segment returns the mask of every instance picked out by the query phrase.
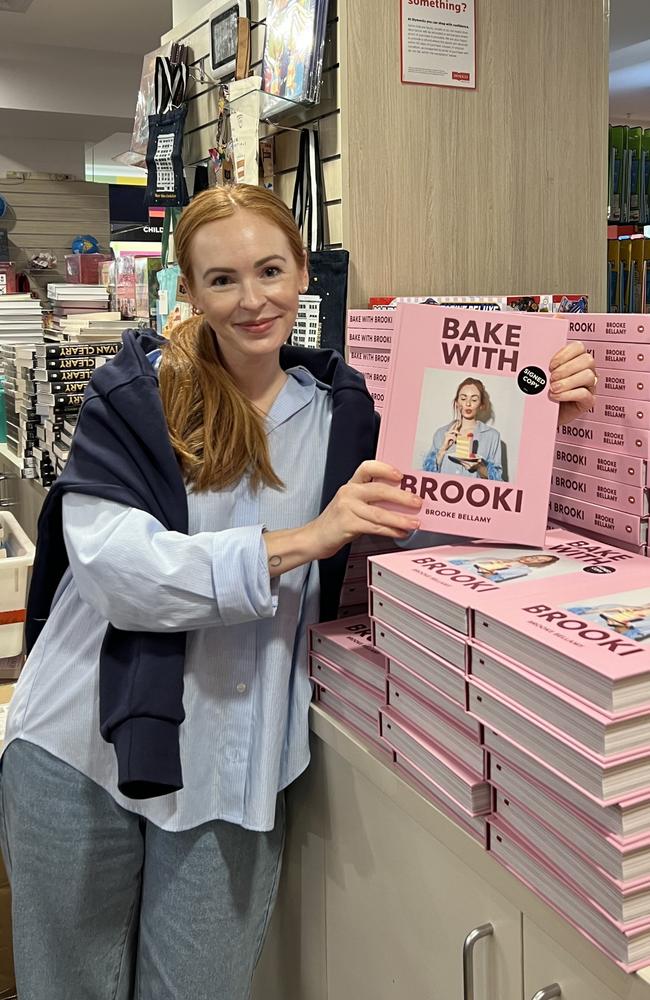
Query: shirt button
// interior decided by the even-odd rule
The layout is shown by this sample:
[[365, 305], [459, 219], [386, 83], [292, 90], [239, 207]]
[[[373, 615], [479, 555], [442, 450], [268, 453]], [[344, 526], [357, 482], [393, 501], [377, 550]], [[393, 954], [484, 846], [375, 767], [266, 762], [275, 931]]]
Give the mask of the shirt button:
[[238, 683], [236, 689], [239, 694], [244, 693], [247, 689], [247, 685], [244, 683]]

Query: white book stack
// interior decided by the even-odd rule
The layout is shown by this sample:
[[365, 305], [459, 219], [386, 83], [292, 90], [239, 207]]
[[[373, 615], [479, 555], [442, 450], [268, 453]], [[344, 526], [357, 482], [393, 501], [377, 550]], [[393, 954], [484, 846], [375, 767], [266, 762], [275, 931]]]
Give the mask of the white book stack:
[[0, 296], [0, 344], [18, 344], [42, 342], [43, 334], [42, 311], [40, 301], [29, 294], [16, 294], [14, 295]]

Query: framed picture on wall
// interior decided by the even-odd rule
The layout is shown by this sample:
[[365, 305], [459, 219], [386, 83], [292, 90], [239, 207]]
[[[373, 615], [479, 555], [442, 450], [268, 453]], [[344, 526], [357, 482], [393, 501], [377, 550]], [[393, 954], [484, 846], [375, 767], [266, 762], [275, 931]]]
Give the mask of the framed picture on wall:
[[209, 75], [216, 80], [221, 80], [234, 74], [236, 62], [238, 43], [238, 30], [239, 18], [250, 18], [250, 5], [249, 0], [227, 0], [221, 2], [210, 17], [210, 50]]

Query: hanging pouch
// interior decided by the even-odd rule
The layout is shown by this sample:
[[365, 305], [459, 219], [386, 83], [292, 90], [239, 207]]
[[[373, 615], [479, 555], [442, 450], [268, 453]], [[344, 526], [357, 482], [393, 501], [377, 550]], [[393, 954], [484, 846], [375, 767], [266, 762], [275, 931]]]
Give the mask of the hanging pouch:
[[312, 130], [301, 131], [299, 160], [293, 197], [292, 210], [305, 242], [309, 249], [309, 266], [310, 280], [308, 294], [321, 297], [320, 320], [321, 324], [320, 347], [337, 350], [343, 355], [344, 349], [349, 261], [349, 251], [341, 249], [323, 250], [324, 236], [324, 211], [318, 133]]
[[159, 57], [156, 61], [155, 87], [156, 91], [156, 114], [149, 116], [149, 136], [146, 159], [148, 173], [145, 203], [148, 207], [182, 207], [189, 201], [182, 160], [182, 149], [186, 110], [183, 100], [187, 83], [187, 66], [183, 64], [171, 64], [169, 60]]

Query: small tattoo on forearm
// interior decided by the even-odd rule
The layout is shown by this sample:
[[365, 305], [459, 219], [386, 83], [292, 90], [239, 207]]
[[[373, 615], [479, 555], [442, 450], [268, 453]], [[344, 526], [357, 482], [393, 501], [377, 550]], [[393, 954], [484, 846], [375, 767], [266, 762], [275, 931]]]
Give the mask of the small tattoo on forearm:
[[274, 555], [269, 558], [269, 566], [273, 568], [279, 567], [282, 563], [282, 557], [279, 555]]

